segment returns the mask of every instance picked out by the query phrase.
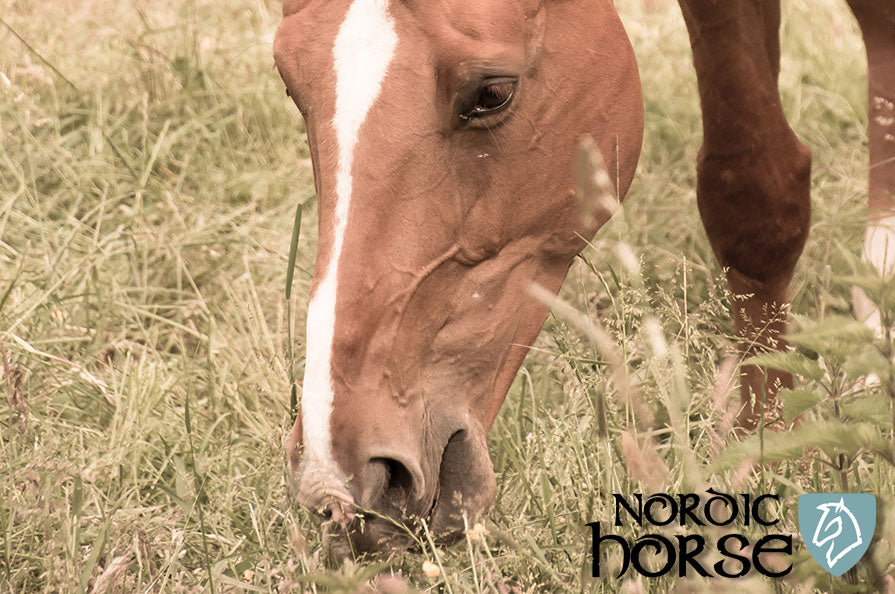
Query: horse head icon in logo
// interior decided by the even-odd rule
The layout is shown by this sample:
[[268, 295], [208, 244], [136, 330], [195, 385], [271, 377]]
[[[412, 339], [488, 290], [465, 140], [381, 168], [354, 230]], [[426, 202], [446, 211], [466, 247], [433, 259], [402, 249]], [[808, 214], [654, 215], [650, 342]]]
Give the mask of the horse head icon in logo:
[[863, 542], [860, 527], [856, 518], [852, 512], [845, 504], [842, 497], [837, 503], [828, 503], [820, 505], [816, 508], [823, 511], [811, 543], [818, 547], [824, 547], [829, 544], [826, 554], [827, 565], [831, 568], [852, 550], [860, 546]]
[[800, 496], [798, 505], [800, 530], [809, 552], [826, 570], [835, 576], [841, 575], [854, 566], [861, 558], [868, 548], [875, 528], [876, 512], [876, 501], [874, 495], [864, 494], [846, 494], [808, 494]]

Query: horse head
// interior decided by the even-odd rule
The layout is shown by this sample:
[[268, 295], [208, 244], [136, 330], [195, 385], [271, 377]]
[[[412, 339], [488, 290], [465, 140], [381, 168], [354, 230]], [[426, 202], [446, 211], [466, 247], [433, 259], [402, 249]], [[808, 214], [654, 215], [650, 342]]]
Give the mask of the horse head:
[[863, 544], [861, 532], [857, 519], [840, 498], [839, 502], [823, 504], [816, 507], [822, 512], [812, 539], [812, 544], [820, 548], [829, 545], [826, 554], [827, 567], [833, 568], [836, 563], [851, 551]]
[[422, 518], [436, 535], [450, 540], [491, 503], [496, 488], [485, 437], [524, 357], [549, 313], [547, 307], [526, 293], [532, 281], [557, 292], [573, 259], [597, 227], [583, 222], [575, 196], [574, 157], [581, 136], [590, 134], [604, 157], [621, 199], [631, 182], [641, 146], [643, 115], [639, 78], [633, 52], [611, 0], [427, 0], [289, 0], [274, 41], [275, 63], [305, 122], [318, 196], [319, 244], [307, 320], [307, 350], [300, 413], [287, 442], [287, 456], [300, 503], [340, 521], [356, 552], [406, 546]]

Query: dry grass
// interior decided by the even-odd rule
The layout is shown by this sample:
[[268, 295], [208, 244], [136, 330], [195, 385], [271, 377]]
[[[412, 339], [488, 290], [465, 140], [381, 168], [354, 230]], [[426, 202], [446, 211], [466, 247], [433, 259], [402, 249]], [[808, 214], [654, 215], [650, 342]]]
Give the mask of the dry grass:
[[[793, 591], [828, 591], [803, 553], [797, 556], [796, 581], [783, 585], [756, 579], [732, 583], [590, 580], [586, 522], [609, 519], [608, 493], [662, 488], [672, 492], [704, 485], [781, 493], [787, 505], [786, 527], [795, 530], [791, 501], [803, 490], [830, 490], [843, 478], [812, 458], [807, 470], [788, 460], [754, 474], [744, 466], [717, 467], [730, 437], [721, 430], [732, 369], [728, 297], [695, 212], [694, 167], [700, 136], [697, 98], [685, 31], [676, 6], [632, 0], [619, 1], [642, 66], [648, 127], [640, 173], [623, 208], [576, 264], [562, 296], [577, 309], [601, 320], [655, 425], [637, 426], [631, 401], [618, 397], [612, 374], [593, 345], [559, 319], [551, 319], [521, 372], [489, 437], [499, 485], [496, 503], [484, 523], [454, 548], [409, 553], [377, 566], [325, 564], [316, 521], [293, 504], [285, 485], [281, 441], [290, 423], [284, 287], [292, 218], [297, 202], [306, 205], [294, 290], [296, 375], [301, 376], [304, 314], [317, 239], [312, 176], [299, 121], [272, 66], [270, 44], [280, 8], [275, 1], [199, 0], [152, 2], [0, 0], [0, 16], [33, 46], [32, 52], [0, 24], [0, 313], [4, 406], [0, 407], [0, 592], [363, 591], [371, 576], [389, 570], [404, 577], [379, 577], [379, 588], [454, 592], [627, 591]], [[866, 175], [863, 49], [843, 3], [791, 0], [785, 4], [783, 96], [795, 129], [815, 152], [813, 232], [794, 285], [794, 310], [811, 321], [849, 312], [850, 255], [858, 254]], [[853, 485], [893, 500], [892, 468], [879, 455], [861, 450], [847, 475]], [[876, 569], [892, 572], [890, 548], [876, 546]], [[879, 529], [889, 539], [895, 532], [888, 519]], [[859, 575], [869, 589], [867, 567]]]

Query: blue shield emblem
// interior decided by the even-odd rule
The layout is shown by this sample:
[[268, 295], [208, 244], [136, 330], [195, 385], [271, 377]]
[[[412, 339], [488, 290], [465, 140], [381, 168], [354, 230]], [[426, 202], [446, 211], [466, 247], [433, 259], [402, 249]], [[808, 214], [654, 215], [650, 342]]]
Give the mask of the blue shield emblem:
[[823, 568], [834, 576], [840, 576], [856, 565], [868, 549], [875, 529], [876, 519], [876, 498], [873, 494], [853, 493], [827, 493], [823, 494], [803, 494], [798, 499], [798, 516], [800, 532], [806, 547], [812, 556]]

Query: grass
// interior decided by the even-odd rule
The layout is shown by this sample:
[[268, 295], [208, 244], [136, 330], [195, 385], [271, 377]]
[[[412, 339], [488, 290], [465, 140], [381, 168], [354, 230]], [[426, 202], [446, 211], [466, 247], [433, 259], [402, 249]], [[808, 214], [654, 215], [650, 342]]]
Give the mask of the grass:
[[[734, 492], [780, 492], [785, 529], [796, 532], [794, 499], [799, 493], [850, 487], [878, 494], [883, 511], [894, 502], [893, 468], [885, 457], [893, 426], [873, 405], [891, 406], [891, 375], [866, 395], [859, 381], [870, 369], [890, 371], [886, 360], [859, 365], [849, 353], [867, 350], [873, 338], [843, 332], [858, 251], [866, 196], [865, 69], [859, 35], [842, 2], [790, 0], [784, 5], [782, 95], [794, 128], [814, 152], [812, 233], [793, 285], [792, 302], [806, 332], [799, 355], [825, 372], [799, 381], [807, 407], [805, 430], [792, 437], [759, 436], [737, 447], [721, 429], [735, 350], [728, 313], [730, 299], [697, 217], [694, 160], [701, 136], [696, 90], [686, 35], [677, 7], [630, 0], [619, 2], [642, 66], [648, 129], [639, 173], [623, 209], [576, 262], [561, 296], [575, 308], [600, 321], [614, 339], [637, 398], [624, 401], [600, 351], [562, 317], [552, 317], [522, 369], [488, 438], [498, 480], [498, 496], [486, 520], [457, 545], [401, 555], [372, 566], [349, 563], [337, 568], [324, 558], [316, 521], [293, 503], [285, 482], [282, 442], [290, 423], [290, 377], [300, 377], [304, 348], [302, 330], [316, 244], [316, 213], [312, 173], [299, 119], [272, 67], [271, 41], [280, 10], [277, 1], [183, 0], [155, 3], [0, 0], [0, 17], [31, 45], [30, 49], [0, 24], [0, 29], [0, 292], [0, 352], [6, 405], [0, 408], [0, 592], [360, 591], [380, 571], [402, 576], [380, 586], [444, 592], [877, 591], [873, 579], [893, 572], [894, 522], [883, 512], [871, 563], [860, 564], [854, 584], [826, 578], [798, 545], [791, 581], [591, 580], [587, 522], [610, 520], [609, 493], [696, 490], [711, 485]], [[305, 205], [290, 306], [295, 328], [287, 328], [284, 286], [296, 205]], [[831, 423], [870, 442], [829, 441], [806, 451], [822, 427], [832, 436]], [[741, 462], [761, 457], [778, 461], [753, 473]]]

